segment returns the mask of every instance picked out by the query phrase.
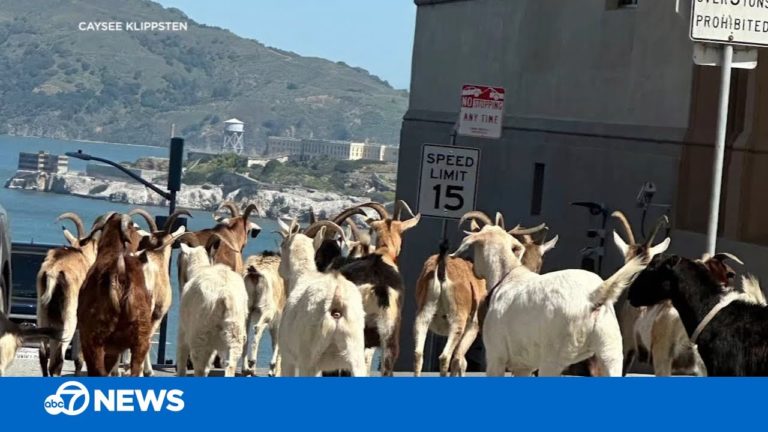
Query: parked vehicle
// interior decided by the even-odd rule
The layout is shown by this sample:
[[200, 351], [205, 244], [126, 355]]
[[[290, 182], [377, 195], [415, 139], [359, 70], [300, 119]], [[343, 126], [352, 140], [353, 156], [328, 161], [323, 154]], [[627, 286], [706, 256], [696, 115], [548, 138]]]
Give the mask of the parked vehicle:
[[12, 279], [11, 278], [11, 243], [10, 228], [8, 218], [4, 208], [0, 205], [0, 313], [4, 313], [10, 309], [10, 291]]

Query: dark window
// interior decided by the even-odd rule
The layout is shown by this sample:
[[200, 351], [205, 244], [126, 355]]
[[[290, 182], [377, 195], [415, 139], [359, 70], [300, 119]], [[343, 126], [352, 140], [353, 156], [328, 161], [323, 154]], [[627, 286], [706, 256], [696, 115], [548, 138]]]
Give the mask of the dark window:
[[531, 215], [540, 215], [542, 210], [543, 191], [545, 164], [541, 163], [535, 163], [534, 168], [533, 185], [531, 207]]

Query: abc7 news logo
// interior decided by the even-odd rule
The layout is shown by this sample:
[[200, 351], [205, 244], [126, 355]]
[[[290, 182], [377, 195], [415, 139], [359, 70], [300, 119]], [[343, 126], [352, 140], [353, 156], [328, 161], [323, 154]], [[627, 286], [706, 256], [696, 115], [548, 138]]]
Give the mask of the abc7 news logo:
[[56, 393], [47, 397], [44, 403], [44, 407], [47, 412], [52, 415], [65, 414], [65, 415], [74, 416], [81, 414], [87, 409], [90, 401], [90, 394], [84, 385], [78, 382], [71, 381], [63, 384], [59, 387]]

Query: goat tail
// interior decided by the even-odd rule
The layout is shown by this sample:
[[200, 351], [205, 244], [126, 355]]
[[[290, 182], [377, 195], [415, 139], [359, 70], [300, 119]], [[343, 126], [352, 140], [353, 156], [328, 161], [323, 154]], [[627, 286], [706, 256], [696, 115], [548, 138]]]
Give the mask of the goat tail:
[[50, 304], [55, 290], [56, 290], [57, 284], [61, 280], [65, 280], [63, 271], [55, 275], [47, 272], [41, 272], [38, 278], [38, 291], [40, 295], [39, 301], [41, 306], [46, 306]]
[[635, 276], [641, 271], [645, 269], [648, 264], [648, 257], [644, 255], [639, 255], [629, 261], [615, 273], [601, 284], [590, 296], [590, 301], [595, 309], [607, 304], [613, 304], [618, 298], [626, 287], [633, 281]]
[[742, 276], [742, 290], [747, 297], [749, 301], [758, 304], [763, 305], [767, 305], [766, 298], [756, 277], [750, 274], [751, 275]]
[[346, 308], [340, 291], [342, 287], [340, 283], [337, 283], [334, 290], [329, 311], [330, 315], [335, 319], [339, 319], [343, 317]]

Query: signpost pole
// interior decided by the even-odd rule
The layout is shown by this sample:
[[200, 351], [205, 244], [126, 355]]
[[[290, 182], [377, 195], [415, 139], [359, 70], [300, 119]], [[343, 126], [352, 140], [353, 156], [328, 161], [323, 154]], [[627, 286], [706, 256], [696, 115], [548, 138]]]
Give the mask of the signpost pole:
[[[457, 133], [458, 127], [458, 123], [454, 125], [454, 126], [450, 136], [449, 146], [455, 146], [456, 142]], [[447, 242], [447, 219], [443, 217], [442, 222], [442, 237], [441, 235], [442, 242]]]
[[708, 223], [706, 252], [713, 255], [716, 249], [717, 235], [723, 171], [724, 156], [727, 127], [731, 74], [733, 55], [733, 45], [724, 45], [722, 48], [722, 62], [720, 96], [719, 101], [717, 131], [713, 163], [711, 196], [710, 199], [710, 211]]

